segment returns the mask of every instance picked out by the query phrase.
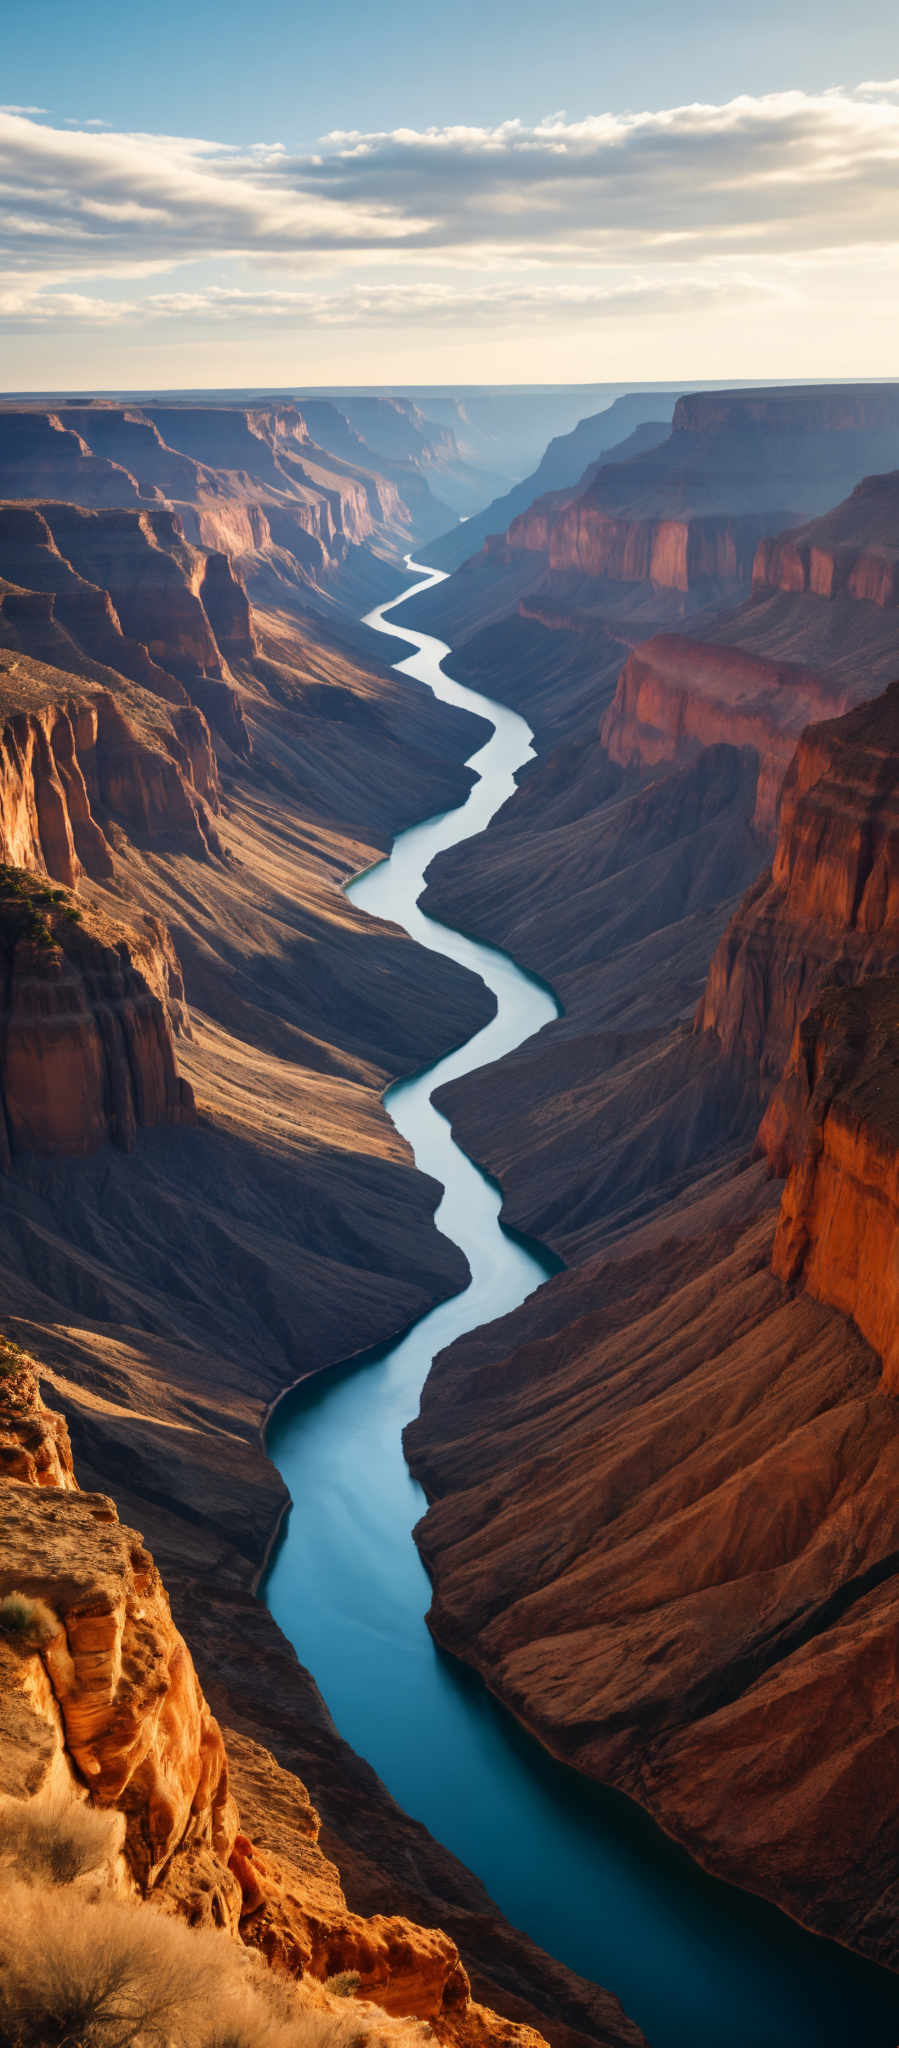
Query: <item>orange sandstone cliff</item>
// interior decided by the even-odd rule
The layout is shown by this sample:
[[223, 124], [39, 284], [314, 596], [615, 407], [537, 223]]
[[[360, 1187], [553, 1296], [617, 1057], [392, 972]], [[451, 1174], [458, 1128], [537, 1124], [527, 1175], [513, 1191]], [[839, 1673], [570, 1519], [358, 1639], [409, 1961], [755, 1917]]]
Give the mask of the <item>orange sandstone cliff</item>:
[[[540, 2048], [540, 2034], [475, 2004], [457, 1948], [445, 1935], [394, 1915], [361, 1916], [348, 1911], [337, 1871], [318, 1846], [319, 1820], [304, 1787], [257, 1744], [235, 1734], [226, 1740], [204, 1697], [188, 1647], [176, 1628], [158, 1572], [140, 1537], [122, 1525], [108, 1496], [78, 1490], [65, 1426], [41, 1401], [32, 1360], [6, 1346], [0, 1379], [0, 1478], [4, 1531], [0, 1594], [39, 1604], [40, 1635], [12, 1634], [0, 1603], [0, 1719], [4, 1735], [0, 1791], [41, 1807], [81, 1799], [123, 1815], [125, 1880], [133, 1892], [198, 1926], [221, 1927], [290, 1976], [319, 1983], [347, 1970], [356, 1975], [358, 1996], [397, 2016], [427, 2021], [438, 2040], [468, 2048], [494, 2043]], [[638, 2048], [640, 2037], [610, 2003], [610, 2048]]]

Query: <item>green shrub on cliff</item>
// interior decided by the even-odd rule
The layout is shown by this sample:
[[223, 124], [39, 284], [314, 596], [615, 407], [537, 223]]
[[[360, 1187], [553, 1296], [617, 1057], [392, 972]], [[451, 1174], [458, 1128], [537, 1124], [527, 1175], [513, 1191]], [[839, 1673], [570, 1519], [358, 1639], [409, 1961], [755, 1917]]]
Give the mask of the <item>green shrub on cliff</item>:
[[12, 1379], [18, 1376], [25, 1368], [28, 1362], [25, 1354], [13, 1340], [0, 1336], [0, 1381]]
[[50, 917], [58, 917], [71, 924], [81, 923], [81, 912], [70, 902], [66, 891], [43, 881], [29, 871], [0, 862], [0, 929], [8, 945], [24, 939], [41, 949], [51, 948], [57, 943]]

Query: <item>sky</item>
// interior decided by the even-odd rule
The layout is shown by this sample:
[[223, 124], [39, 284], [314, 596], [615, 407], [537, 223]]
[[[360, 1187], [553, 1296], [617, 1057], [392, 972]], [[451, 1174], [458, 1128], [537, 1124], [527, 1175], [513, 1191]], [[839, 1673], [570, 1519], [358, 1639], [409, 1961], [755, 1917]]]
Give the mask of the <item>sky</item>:
[[870, 0], [860, 18], [840, 0], [744, 7], [631, 0], [612, 8], [590, 0], [461, 0], [435, 13], [349, 0], [262, 0], [252, 9], [194, 0], [189, 5], [31, 0], [4, 18], [0, 118], [0, 387], [13, 391], [412, 383], [896, 376], [899, 372], [899, 36], [894, 5]]

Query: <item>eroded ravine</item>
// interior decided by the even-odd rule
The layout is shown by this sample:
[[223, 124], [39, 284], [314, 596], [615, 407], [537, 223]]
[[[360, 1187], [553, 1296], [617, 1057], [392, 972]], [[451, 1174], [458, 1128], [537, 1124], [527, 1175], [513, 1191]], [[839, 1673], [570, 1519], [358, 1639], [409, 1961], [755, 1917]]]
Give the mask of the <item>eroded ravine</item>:
[[440, 666], [450, 649], [384, 616], [440, 576], [425, 572], [403, 597], [369, 615], [369, 625], [415, 648], [396, 668], [425, 682], [441, 699], [481, 715], [495, 730], [469, 763], [480, 777], [463, 805], [400, 834], [389, 857], [354, 881], [347, 892], [359, 907], [402, 925], [418, 942], [478, 972], [497, 996], [497, 1016], [460, 1049], [388, 1091], [384, 1102], [420, 1167], [444, 1185], [437, 1225], [465, 1251], [473, 1276], [465, 1292], [428, 1313], [400, 1340], [308, 1383], [277, 1408], [267, 1442], [295, 1503], [266, 1587], [271, 1611], [316, 1679], [342, 1735], [371, 1763], [398, 1801], [476, 1872], [508, 1918], [572, 1968], [614, 1990], [657, 2048], [844, 2048], [850, 2038], [866, 2048], [894, 2048], [899, 2034], [899, 1981], [800, 1931], [776, 1912], [707, 1879], [634, 1810], [554, 1764], [472, 1678], [435, 1649], [424, 1622], [430, 1588], [411, 1535], [425, 1502], [403, 1459], [401, 1438], [435, 1354], [454, 1339], [516, 1307], [556, 1266], [547, 1254], [508, 1235], [499, 1223], [501, 1194], [461, 1151], [430, 1099], [439, 1085], [500, 1057], [552, 1020], [558, 1008], [550, 991], [502, 954], [428, 919], [417, 906], [426, 867], [438, 851], [481, 832], [515, 786], [516, 771], [533, 755], [532, 734], [520, 715], [452, 681]]

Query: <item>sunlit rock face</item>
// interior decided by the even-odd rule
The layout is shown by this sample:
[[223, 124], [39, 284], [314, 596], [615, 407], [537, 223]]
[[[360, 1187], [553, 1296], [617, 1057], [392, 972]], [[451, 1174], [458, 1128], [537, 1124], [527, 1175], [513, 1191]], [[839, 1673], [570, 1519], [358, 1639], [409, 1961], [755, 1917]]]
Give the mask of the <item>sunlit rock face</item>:
[[16, 868], [0, 871], [0, 949], [5, 963], [0, 1080], [3, 1113], [0, 1152], [7, 1168], [22, 1153], [90, 1153], [109, 1139], [130, 1151], [139, 1129], [162, 1123], [190, 1123], [194, 1116], [192, 1091], [177, 1072], [173, 1023], [184, 1021], [181, 975], [164, 927], [150, 919], [141, 933], [77, 906], [73, 899]]
[[785, 782], [774, 863], [747, 895], [716, 950], [698, 1017], [699, 1027], [714, 1030], [726, 1051], [742, 1053], [770, 1079], [780, 1076], [799, 1022], [825, 981], [851, 982], [882, 973], [899, 959], [899, 813], [896, 796], [899, 761], [899, 685], [893, 685], [880, 699], [859, 706], [841, 719], [809, 728], [800, 743]]
[[[318, 1846], [320, 1822], [304, 1785], [247, 1736], [234, 1735], [234, 1778], [244, 1799], [239, 1813], [225, 1738], [204, 1697], [189, 1650], [175, 1623], [159, 1573], [139, 1534], [122, 1525], [110, 1498], [77, 1488], [65, 1425], [41, 1400], [32, 1359], [8, 1346], [0, 1379], [0, 1475], [5, 1537], [0, 1573], [0, 1598], [14, 1591], [36, 1617], [16, 1644], [0, 1628], [0, 1792], [62, 1809], [83, 1800], [123, 1816], [122, 1854], [103, 1875], [112, 1888], [201, 1925], [218, 1926], [260, 1953], [274, 1968], [323, 1986], [322, 2005], [334, 2003], [323, 1980], [344, 1971], [358, 1972], [360, 1997], [396, 2017], [429, 2022], [438, 2040], [471, 2048], [545, 2048], [541, 2035], [475, 2003], [456, 1945], [440, 1929], [422, 1928], [403, 1916], [362, 1916], [348, 1910], [338, 1870]], [[613, 2048], [640, 2048], [641, 2037], [623, 2019]]]

